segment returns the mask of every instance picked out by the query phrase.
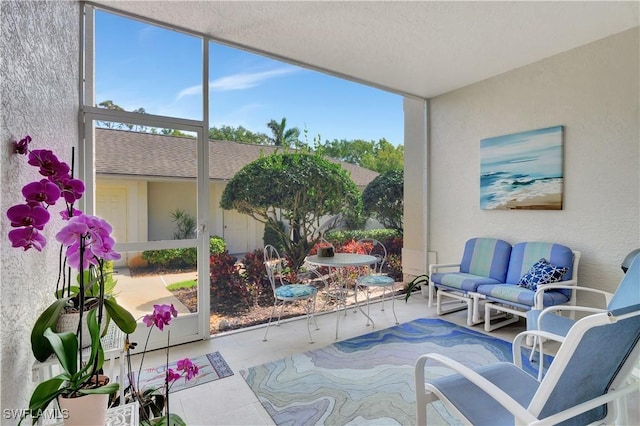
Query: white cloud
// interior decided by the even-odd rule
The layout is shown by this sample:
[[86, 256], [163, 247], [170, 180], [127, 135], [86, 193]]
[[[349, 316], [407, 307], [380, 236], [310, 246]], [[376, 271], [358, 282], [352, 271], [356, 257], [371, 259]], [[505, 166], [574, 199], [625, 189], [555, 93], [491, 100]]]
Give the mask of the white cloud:
[[202, 90], [202, 85], [195, 85], [197, 86], [192, 86], [182, 90], [177, 96], [176, 100], [178, 100], [185, 96], [197, 95], [201, 94]]
[[[301, 69], [294, 67], [284, 67], [273, 70], [253, 73], [239, 73], [219, 78], [210, 82], [209, 85], [211, 91], [222, 91], [243, 90], [257, 86], [268, 80], [297, 72]], [[187, 96], [200, 94], [202, 89], [202, 85], [196, 85], [182, 90], [177, 96], [177, 99]]]
[[254, 73], [241, 73], [219, 78], [210, 82], [210, 89], [216, 91], [221, 91], [242, 90], [257, 86], [263, 82], [270, 79], [297, 72], [300, 69], [293, 67], [283, 67], [274, 70]]

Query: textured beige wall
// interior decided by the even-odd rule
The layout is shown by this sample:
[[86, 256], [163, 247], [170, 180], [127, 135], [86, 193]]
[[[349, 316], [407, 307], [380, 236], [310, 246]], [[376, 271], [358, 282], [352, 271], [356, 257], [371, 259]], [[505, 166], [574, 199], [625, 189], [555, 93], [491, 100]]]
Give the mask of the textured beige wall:
[[[26, 408], [33, 386], [30, 373], [33, 360], [30, 348], [30, 332], [35, 319], [52, 300], [57, 272], [57, 246], [54, 236], [61, 222], [53, 220], [45, 233], [49, 245], [41, 252], [30, 250], [26, 252], [11, 248], [6, 236], [9, 230], [5, 214], [9, 206], [22, 202], [20, 187], [39, 176], [34, 168], [27, 165], [24, 157], [11, 154], [10, 141], [22, 138], [26, 133], [33, 137], [32, 148], [50, 148], [69, 163], [71, 156], [71, 147], [78, 142], [78, 100], [79, 4], [75, 2], [43, 2], [1, 1], [1, 14], [0, 56], [2, 60], [0, 75], [2, 90], [2, 123], [0, 127], [2, 192], [0, 202], [1, 219], [0, 298], [1, 395], [2, 409]], [[2, 424], [15, 424], [14, 420], [2, 418]]]
[[403, 214], [404, 228], [404, 236], [402, 256], [403, 260], [403, 273], [415, 276], [426, 272], [427, 265], [424, 254], [425, 240], [426, 231], [424, 227], [425, 197], [428, 172], [425, 161], [427, 144], [426, 101], [418, 99], [405, 98], [403, 105], [405, 126], [404, 137], [405, 154], [404, 159], [405, 168], [404, 181], [404, 210]]
[[[614, 290], [621, 277], [620, 263], [628, 252], [640, 246], [640, 187], [639, 32], [636, 28], [430, 100], [430, 249], [438, 253], [438, 262], [459, 262], [465, 240], [475, 236], [499, 237], [513, 243], [530, 240], [559, 242], [582, 252], [579, 270], [579, 285]], [[564, 209], [560, 211], [481, 211], [479, 204], [479, 141], [484, 138], [546, 127], [565, 125], [564, 166]]]

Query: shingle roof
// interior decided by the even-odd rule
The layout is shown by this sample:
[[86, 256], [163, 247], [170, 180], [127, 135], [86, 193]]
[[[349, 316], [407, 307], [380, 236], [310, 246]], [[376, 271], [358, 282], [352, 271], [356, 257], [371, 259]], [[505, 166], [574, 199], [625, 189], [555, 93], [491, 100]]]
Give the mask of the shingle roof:
[[[117, 175], [154, 177], [159, 178], [196, 178], [196, 157], [195, 140], [190, 138], [98, 128], [95, 130], [96, 140], [96, 174], [101, 175]], [[210, 140], [209, 167], [211, 180], [229, 180], [245, 165], [257, 159], [262, 155], [269, 155], [275, 151], [277, 147], [237, 142]], [[339, 163], [350, 175], [355, 184], [360, 187], [364, 187], [379, 174], [375, 172], [349, 163], [331, 159], [332, 162]]]

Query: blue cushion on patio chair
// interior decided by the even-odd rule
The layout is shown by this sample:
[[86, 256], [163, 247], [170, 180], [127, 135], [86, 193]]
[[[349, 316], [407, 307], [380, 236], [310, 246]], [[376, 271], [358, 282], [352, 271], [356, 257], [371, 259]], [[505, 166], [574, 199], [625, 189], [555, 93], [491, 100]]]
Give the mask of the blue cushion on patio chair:
[[276, 288], [276, 296], [280, 298], [295, 298], [295, 299], [315, 296], [317, 293], [317, 288], [311, 286], [299, 284], [288, 285], [284, 285]]
[[438, 288], [441, 285], [454, 289], [458, 289], [466, 291], [475, 291], [480, 285], [487, 284], [498, 284], [502, 282], [492, 278], [460, 272], [448, 273], [434, 273], [432, 276], [432, 280]]
[[387, 286], [395, 283], [394, 279], [387, 275], [383, 274], [369, 274], [371, 275], [366, 275], [358, 279], [358, 283], [367, 285], [372, 286]]
[[[499, 302], [504, 301], [508, 301], [523, 309], [529, 310], [535, 303], [535, 292], [527, 288], [522, 287], [510, 284], [499, 284], [495, 285], [483, 285], [478, 287], [478, 293], [485, 295], [487, 299]], [[545, 306], [549, 306], [563, 304], [569, 301], [568, 297], [560, 291], [549, 291], [544, 293], [543, 302]]]

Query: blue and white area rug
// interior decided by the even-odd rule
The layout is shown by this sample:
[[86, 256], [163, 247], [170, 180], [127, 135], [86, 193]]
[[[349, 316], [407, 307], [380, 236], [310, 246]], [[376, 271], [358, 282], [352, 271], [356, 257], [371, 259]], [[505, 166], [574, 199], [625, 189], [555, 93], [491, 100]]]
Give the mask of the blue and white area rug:
[[[511, 343], [438, 319], [420, 319], [339, 342], [319, 349], [298, 354], [240, 371], [243, 377], [277, 425], [402, 425], [415, 424], [415, 400], [414, 367], [416, 360], [421, 354], [433, 352], [448, 356], [472, 368], [495, 362], [512, 360]], [[437, 424], [457, 424], [456, 420], [449, 414], [440, 402], [431, 405], [429, 418], [438, 417]], [[451, 370], [427, 364], [426, 374], [429, 379], [451, 374]], [[523, 354], [523, 366], [532, 373], [536, 371]]]

